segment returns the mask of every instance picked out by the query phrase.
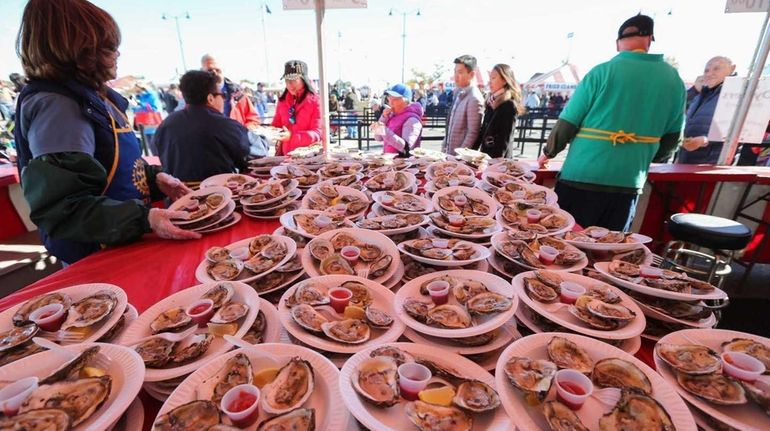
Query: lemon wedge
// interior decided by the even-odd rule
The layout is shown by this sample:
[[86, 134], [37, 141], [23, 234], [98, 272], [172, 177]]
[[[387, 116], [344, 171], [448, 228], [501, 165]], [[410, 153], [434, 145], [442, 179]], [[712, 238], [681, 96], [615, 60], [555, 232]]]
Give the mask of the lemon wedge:
[[419, 392], [418, 396], [421, 401], [431, 404], [442, 406], [450, 406], [455, 395], [454, 389], [449, 386], [443, 386], [437, 388], [427, 389]]
[[366, 320], [366, 315], [364, 309], [358, 306], [351, 306], [346, 307], [343, 314], [346, 319]]
[[87, 377], [85, 378], [92, 377], [100, 377], [106, 375], [106, 371], [102, 369], [99, 368], [86, 366], [81, 371], [82, 376]]
[[261, 388], [274, 380], [278, 373], [280, 369], [271, 367], [262, 369], [254, 373], [253, 380], [253, 384], [259, 388]]

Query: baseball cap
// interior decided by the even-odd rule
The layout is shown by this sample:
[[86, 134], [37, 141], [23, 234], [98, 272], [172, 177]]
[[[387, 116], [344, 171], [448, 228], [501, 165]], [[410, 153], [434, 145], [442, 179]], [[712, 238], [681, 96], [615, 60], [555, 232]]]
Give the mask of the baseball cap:
[[618, 31], [618, 40], [629, 37], [642, 36], [652, 36], [652, 40], [655, 40], [653, 34], [654, 20], [648, 16], [640, 14], [637, 15], [626, 20], [620, 27]]
[[403, 84], [395, 84], [384, 92], [389, 96], [405, 98], [407, 101], [411, 101], [412, 91], [408, 87]]

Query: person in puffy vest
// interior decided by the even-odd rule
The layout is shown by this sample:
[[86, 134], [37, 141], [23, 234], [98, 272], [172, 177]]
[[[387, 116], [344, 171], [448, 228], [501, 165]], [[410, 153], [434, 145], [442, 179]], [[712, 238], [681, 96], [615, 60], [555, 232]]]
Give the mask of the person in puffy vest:
[[398, 154], [398, 157], [409, 157], [411, 150], [419, 146], [421, 141], [423, 108], [419, 102], [410, 102], [412, 94], [411, 90], [403, 84], [397, 84], [386, 90], [389, 106], [385, 108], [378, 122], [374, 124], [374, 130], [375, 140], [383, 142], [383, 152]]

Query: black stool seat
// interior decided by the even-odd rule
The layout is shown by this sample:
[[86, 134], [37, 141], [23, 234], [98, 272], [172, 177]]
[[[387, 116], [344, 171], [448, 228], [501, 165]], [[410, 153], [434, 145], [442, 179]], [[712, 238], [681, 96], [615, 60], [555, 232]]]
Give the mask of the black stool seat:
[[752, 238], [752, 231], [747, 226], [732, 220], [709, 215], [694, 213], [678, 213], [671, 216], [668, 225], [668, 231], [675, 239], [715, 250], [739, 250], [745, 248]]

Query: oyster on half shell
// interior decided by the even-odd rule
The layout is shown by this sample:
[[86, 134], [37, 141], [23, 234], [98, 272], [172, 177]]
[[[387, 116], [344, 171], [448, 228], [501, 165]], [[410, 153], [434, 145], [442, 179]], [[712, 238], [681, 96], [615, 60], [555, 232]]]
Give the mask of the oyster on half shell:
[[493, 410], [500, 406], [500, 399], [496, 391], [491, 387], [485, 383], [475, 380], [469, 380], [460, 384], [457, 388], [455, 397], [453, 399], [453, 403], [460, 408], [473, 412], [479, 413]]
[[211, 323], [218, 324], [224, 324], [234, 322], [248, 314], [249, 310], [249, 306], [246, 304], [238, 302], [229, 302], [221, 307], [210, 320]]
[[754, 357], [762, 362], [766, 367], [766, 373], [770, 373], [770, 347], [755, 340], [744, 338], [737, 338], [722, 344], [722, 350], [727, 351], [742, 352]]
[[552, 431], [590, 431], [580, 420], [573, 410], [560, 402], [555, 400], [552, 400], [545, 403], [543, 408], [545, 417]]
[[48, 431], [66, 431], [71, 429], [72, 425], [72, 421], [68, 414], [63, 410], [52, 408], [48, 409], [40, 409], [16, 415], [12, 417], [5, 417], [0, 420], [0, 430]]
[[365, 315], [367, 320], [373, 327], [380, 328], [385, 328], [391, 326], [394, 321], [393, 317], [384, 311], [380, 309], [374, 307], [368, 306], [365, 311]]
[[146, 366], [150, 368], [159, 368], [165, 365], [170, 360], [172, 352], [176, 343], [172, 342], [160, 337], [154, 337], [139, 344], [134, 347], [135, 351], [139, 354]]
[[165, 311], [158, 315], [150, 324], [150, 328], [153, 334], [156, 334], [162, 332], [177, 332], [188, 326], [192, 323], [192, 319], [190, 318], [182, 307], [176, 307]]
[[604, 415], [599, 421], [599, 429], [603, 431], [646, 430], [675, 431], [674, 425], [669, 415], [663, 407], [653, 398], [624, 388], [621, 393], [621, 399], [615, 407], [610, 413]]
[[54, 292], [42, 295], [41, 295], [31, 299], [24, 303], [14, 314], [12, 318], [13, 324], [16, 326], [21, 326], [25, 324], [30, 323], [29, 316], [32, 312], [44, 306], [52, 304], [62, 304], [65, 309], [69, 308], [72, 302], [71, 298], [67, 295], [59, 292]]
[[229, 390], [238, 385], [252, 383], [253, 377], [253, 371], [251, 363], [248, 357], [242, 353], [238, 353], [228, 359], [222, 367], [213, 375], [202, 382], [198, 389], [198, 398], [210, 400], [218, 406], [222, 398]]
[[290, 309], [291, 316], [296, 323], [302, 327], [312, 332], [323, 332], [322, 324], [328, 323], [328, 319], [309, 304], [300, 304]]
[[100, 346], [93, 346], [83, 350], [73, 359], [65, 363], [46, 377], [39, 381], [39, 384], [50, 384], [65, 380], [77, 378], [80, 372], [96, 355], [100, 351]]
[[623, 389], [634, 389], [648, 395], [652, 395], [652, 384], [644, 372], [631, 362], [616, 358], [606, 358], [596, 363], [593, 370], [592, 379], [595, 385], [600, 388], [609, 387], [613, 387]]
[[585, 374], [589, 374], [593, 369], [594, 365], [593, 361], [586, 351], [572, 341], [560, 336], [555, 336], [549, 342], [547, 346], [548, 357], [560, 368], [573, 369]]
[[514, 386], [523, 391], [534, 394], [541, 403], [545, 398], [549, 391], [558, 368], [553, 362], [545, 360], [534, 360], [526, 358], [514, 357], [505, 364], [504, 371], [509, 380]]
[[202, 295], [200, 299], [208, 299], [212, 300], [214, 309], [217, 309], [226, 303], [229, 302], [233, 295], [235, 290], [232, 284], [228, 282], [222, 282], [217, 284]]
[[205, 354], [214, 338], [211, 334], [205, 333], [194, 334], [179, 342], [174, 348], [170, 360], [175, 364], [181, 364], [192, 361]]
[[371, 335], [371, 329], [364, 321], [356, 319], [345, 319], [345, 320], [322, 323], [321, 328], [325, 335], [331, 339], [342, 343], [353, 344], [359, 344], [368, 341]]
[[326, 289], [320, 286], [316, 286], [312, 282], [308, 281], [296, 287], [292, 295], [285, 301], [287, 307], [293, 307], [299, 304], [307, 304], [312, 306], [329, 304], [330, 299], [326, 293]]
[[24, 344], [33, 338], [39, 330], [39, 328], [34, 322], [26, 325], [12, 328], [12, 329], [0, 333], [0, 352], [3, 352]]
[[468, 431], [472, 429], [473, 422], [471, 417], [460, 409], [455, 407], [445, 407], [426, 403], [418, 400], [406, 404], [405, 409], [407, 416], [414, 425], [421, 431], [435, 431], [439, 430]]
[[91, 326], [101, 321], [109, 316], [117, 305], [118, 301], [117, 296], [110, 290], [104, 289], [80, 300], [72, 304], [69, 310], [67, 318], [60, 328], [65, 331], [70, 328], [81, 328]]
[[321, 261], [320, 266], [320, 270], [321, 274], [328, 275], [340, 274], [341, 275], [354, 275], [355, 271], [347, 261], [340, 254], [332, 254]]
[[377, 278], [383, 276], [387, 272], [391, 265], [393, 261], [393, 256], [389, 255], [384, 255], [379, 258], [372, 263], [369, 270], [368, 278], [372, 279]]
[[220, 413], [218, 407], [214, 402], [205, 400], [196, 400], [177, 407], [157, 419], [153, 425], [152, 431], [175, 431], [179, 430], [192, 431], [207, 431], [212, 427], [220, 423]]
[[407, 362], [414, 362], [415, 358], [410, 354], [396, 347], [386, 345], [377, 348], [370, 352], [370, 357], [374, 358], [380, 356], [387, 357], [393, 359], [399, 366]]
[[716, 373], [699, 375], [686, 374], [681, 372], [677, 374], [677, 381], [685, 390], [699, 397], [716, 404], [725, 405], [735, 405], [744, 404], [748, 402], [745, 391], [738, 381], [725, 375]]
[[463, 307], [453, 304], [444, 304], [431, 308], [427, 314], [427, 323], [450, 329], [458, 329], [467, 328], [472, 325], [472, 320], [470, 314]]
[[492, 292], [485, 292], [477, 295], [469, 299], [466, 304], [466, 308], [471, 314], [482, 315], [501, 312], [509, 310], [512, 306], [513, 303], [511, 299], [503, 295]]
[[38, 409], [48, 408], [54, 405], [68, 414], [72, 420], [72, 425], [76, 426], [90, 417], [95, 411], [99, 409], [111, 392], [112, 377], [106, 375], [98, 377], [92, 377], [70, 381], [59, 382], [40, 386], [31, 393], [21, 406], [19, 413], [26, 413]]
[[721, 369], [721, 360], [718, 354], [706, 346], [700, 345], [678, 345], [674, 344], [658, 343], [655, 347], [656, 354], [665, 362], [670, 366], [680, 372], [690, 374], [709, 374], [717, 371]]
[[315, 409], [309, 408], [300, 408], [281, 415], [273, 417], [260, 424], [257, 431], [281, 431], [285, 430], [296, 431], [315, 431]]
[[298, 357], [294, 357], [285, 365], [280, 370], [272, 382], [264, 386], [261, 391], [260, 406], [265, 413], [272, 414], [282, 414], [298, 408], [307, 401], [314, 389], [314, 373], [310, 363]]
[[355, 374], [351, 380], [353, 388], [362, 396], [365, 401], [380, 407], [389, 407], [399, 403], [398, 364], [395, 359], [385, 356], [375, 356], [361, 362], [358, 366]]

